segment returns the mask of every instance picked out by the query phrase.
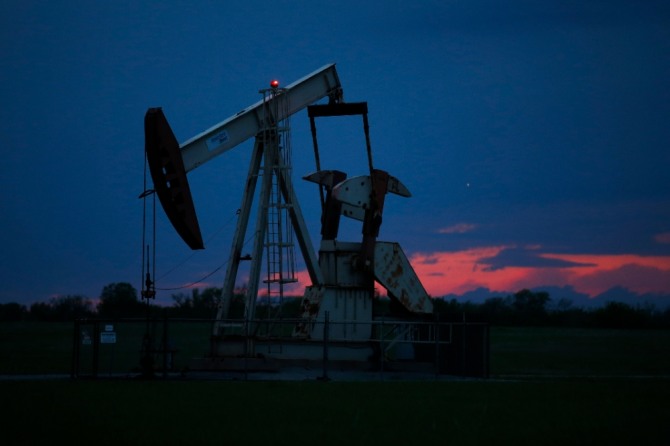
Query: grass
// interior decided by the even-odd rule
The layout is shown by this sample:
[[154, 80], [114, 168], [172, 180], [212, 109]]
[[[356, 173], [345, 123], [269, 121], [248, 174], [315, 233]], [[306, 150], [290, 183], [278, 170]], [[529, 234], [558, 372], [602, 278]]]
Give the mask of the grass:
[[286, 445], [298, 442], [314, 442], [325, 445], [388, 444], [562, 444], [646, 444], [669, 444], [670, 432], [666, 417], [670, 387], [666, 380], [559, 380], [534, 382], [467, 381], [415, 382], [323, 382], [137, 381], [98, 381], [0, 382], [2, 408], [12, 410], [3, 415], [5, 444], [49, 444], [58, 439], [77, 444], [205, 444]]
[[654, 376], [670, 376], [670, 330], [619, 330], [597, 329], [555, 328], [500, 328], [492, 328], [491, 341], [491, 370], [494, 375], [625, 376], [649, 375]]
[[1, 322], [0, 327], [0, 374], [17, 374], [68, 373], [71, 365], [73, 328], [73, 323], [19, 322]]
[[[657, 445], [670, 444], [670, 429], [666, 419], [670, 397], [670, 332], [539, 328], [493, 328], [491, 332], [491, 372], [494, 379], [409, 382], [291, 382], [162, 380], [0, 380], [0, 418], [2, 422], [2, 445], [66, 443], [76, 444], [212, 444], [279, 445], [310, 441], [325, 445], [388, 444], [562, 444], [634, 444]], [[70, 373], [73, 324], [22, 323], [0, 324], [0, 374], [27, 374]], [[101, 377], [106, 370], [127, 370], [137, 366], [144, 324], [114, 324], [119, 343], [101, 346]], [[207, 351], [208, 324], [171, 324], [170, 337], [180, 351], [179, 364]]]
[[[73, 343], [73, 322], [0, 322], [0, 375], [27, 374], [69, 374], [71, 370]], [[112, 323], [117, 339], [117, 344], [100, 344], [99, 369], [101, 374], [110, 373], [126, 373], [138, 367], [142, 342], [146, 327], [144, 321]], [[208, 343], [211, 325], [207, 323], [194, 323], [183, 322], [170, 324], [169, 338], [174, 340], [174, 346], [178, 351], [178, 368], [186, 367], [191, 357], [204, 356], [208, 351]], [[91, 373], [93, 357], [92, 345], [81, 345], [80, 350], [80, 365], [82, 374]], [[162, 335], [162, 324], [158, 323], [152, 330], [154, 336], [159, 340]], [[93, 335], [93, 324], [83, 325], [81, 330]]]

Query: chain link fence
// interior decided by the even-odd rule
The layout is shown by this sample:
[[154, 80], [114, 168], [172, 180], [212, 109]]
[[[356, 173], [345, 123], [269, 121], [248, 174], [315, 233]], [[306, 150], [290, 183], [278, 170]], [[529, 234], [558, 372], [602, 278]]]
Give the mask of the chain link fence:
[[[342, 369], [357, 363], [355, 369], [382, 372], [398, 371], [432, 373], [436, 376], [446, 375], [485, 378], [489, 376], [490, 337], [488, 324], [460, 322], [380, 320], [363, 323], [351, 321], [331, 321], [327, 318], [313, 323], [311, 339], [302, 339], [290, 336], [295, 326], [305, 321], [296, 319], [262, 320], [228, 320], [218, 324], [225, 327], [226, 336], [211, 336], [215, 321], [211, 319], [164, 318], [160, 319], [85, 319], [75, 321], [73, 330], [71, 376], [75, 378], [93, 378], [135, 376], [167, 378], [176, 375], [183, 375], [204, 368], [210, 371], [225, 370], [230, 364], [235, 363], [237, 372], [254, 373], [258, 362], [239, 359], [249, 358], [275, 364], [278, 372], [285, 364], [319, 367], [323, 378], [328, 378], [329, 370]], [[367, 330], [371, 334], [369, 339], [352, 341], [349, 336], [352, 331]], [[347, 361], [353, 350], [359, 357]]]

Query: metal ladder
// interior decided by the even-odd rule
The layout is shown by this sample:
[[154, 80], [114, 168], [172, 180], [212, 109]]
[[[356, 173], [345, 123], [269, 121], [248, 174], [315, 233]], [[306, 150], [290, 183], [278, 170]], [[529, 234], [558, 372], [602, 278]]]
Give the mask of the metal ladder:
[[[264, 158], [266, 163], [271, 163], [272, 185], [268, 205], [266, 209], [267, 219], [264, 244], [266, 265], [266, 277], [263, 281], [266, 285], [267, 319], [281, 319], [281, 310], [284, 298], [285, 284], [297, 282], [295, 262], [295, 248], [293, 230], [290, 220], [289, 211], [292, 204], [286, 201], [282, 192], [281, 176], [291, 176], [291, 154], [290, 125], [289, 117], [279, 122], [273, 122], [272, 117], [287, 114], [279, 110], [270, 110], [271, 106], [264, 109], [271, 125], [262, 133], [266, 136], [263, 143], [274, 145], [265, 153], [270, 153], [274, 156]], [[266, 94], [271, 97], [278, 94], [286, 94], [286, 91], [264, 90], [264, 102], [277, 106], [279, 101], [266, 101]], [[268, 335], [272, 334], [273, 327], [267, 326]], [[288, 107], [289, 100], [282, 102]]]

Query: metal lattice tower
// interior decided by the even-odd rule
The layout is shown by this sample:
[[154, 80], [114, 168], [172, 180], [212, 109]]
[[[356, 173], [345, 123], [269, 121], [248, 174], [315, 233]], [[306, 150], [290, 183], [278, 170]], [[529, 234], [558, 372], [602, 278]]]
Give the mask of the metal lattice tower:
[[[263, 120], [266, 124], [261, 134], [261, 140], [266, 155], [264, 158], [263, 175], [272, 175], [272, 184], [267, 207], [265, 211], [267, 215], [264, 248], [265, 249], [266, 277], [264, 281], [267, 287], [267, 302], [270, 309], [274, 303], [279, 303], [280, 310], [283, 302], [285, 284], [297, 282], [295, 262], [295, 248], [293, 232], [289, 214], [289, 208], [294, 205], [286, 200], [281, 188], [287, 186], [282, 183], [282, 178], [290, 177], [292, 168], [291, 153], [291, 136], [288, 92], [284, 89], [272, 88], [259, 91], [263, 94]], [[271, 100], [280, 95], [284, 95], [283, 101]], [[280, 122], [274, 119], [278, 116], [286, 116]], [[279, 111], [280, 106], [285, 109]]]

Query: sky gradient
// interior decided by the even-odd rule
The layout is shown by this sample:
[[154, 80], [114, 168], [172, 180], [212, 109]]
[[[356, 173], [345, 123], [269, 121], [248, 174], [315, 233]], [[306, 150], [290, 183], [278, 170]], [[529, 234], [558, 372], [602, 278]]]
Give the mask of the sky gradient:
[[[564, 287], [593, 297], [619, 287], [638, 294], [670, 295], [670, 6], [663, 1], [420, 1], [325, 1], [135, 2], [116, 1], [47, 3], [9, 0], [0, 5], [1, 108], [0, 123], [4, 161], [0, 165], [0, 185], [3, 189], [1, 235], [0, 302], [33, 303], [69, 293], [96, 299], [107, 283], [128, 281], [141, 288], [141, 235], [144, 156], [143, 116], [148, 107], [162, 106], [178, 140], [184, 141], [260, 99], [258, 92], [274, 77], [287, 84], [328, 63], [336, 63], [347, 101], [368, 101], [374, 164], [400, 179], [413, 193], [409, 199], [392, 196], [387, 200], [380, 239], [400, 242], [431, 295], [461, 294], [480, 288], [506, 293], [533, 287]], [[159, 211], [157, 225], [157, 268], [159, 301], [169, 304], [172, 290], [207, 277], [198, 286], [221, 286], [253, 141], [249, 141], [188, 174], [207, 250], [191, 253]], [[342, 170], [352, 176], [366, 173], [365, 143], [359, 119], [339, 118], [317, 123], [323, 167]], [[318, 190], [299, 178], [315, 170], [307, 115], [303, 112], [292, 117], [294, 181], [315, 245], [319, 234]], [[360, 239], [360, 226], [350, 225], [343, 230], [350, 240]]]

